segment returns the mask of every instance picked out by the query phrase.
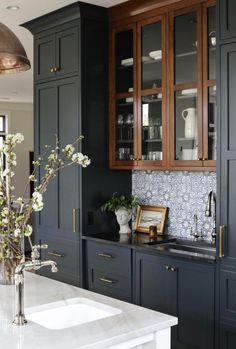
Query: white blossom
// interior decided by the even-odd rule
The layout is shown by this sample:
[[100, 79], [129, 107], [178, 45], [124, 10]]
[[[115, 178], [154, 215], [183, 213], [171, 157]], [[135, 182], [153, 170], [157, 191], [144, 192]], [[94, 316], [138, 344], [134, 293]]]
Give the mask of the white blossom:
[[72, 157], [72, 161], [75, 163], [79, 164], [83, 167], [87, 167], [91, 162], [91, 161], [87, 156], [82, 154], [83, 153], [75, 153]]
[[18, 228], [17, 227], [14, 231], [14, 235], [15, 237], [19, 237], [21, 234], [21, 230]]
[[63, 150], [62, 148], [62, 152], [66, 153], [66, 156], [71, 157], [75, 150], [75, 148], [72, 144], [68, 144], [68, 146], [67, 144]]
[[25, 228], [24, 234], [27, 238], [28, 237], [32, 234], [33, 230], [32, 226], [28, 224], [27, 224]]

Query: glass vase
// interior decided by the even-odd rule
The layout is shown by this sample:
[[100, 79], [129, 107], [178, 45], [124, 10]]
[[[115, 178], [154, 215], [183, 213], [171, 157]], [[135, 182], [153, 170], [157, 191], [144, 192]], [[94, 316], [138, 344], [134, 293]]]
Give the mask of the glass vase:
[[0, 285], [14, 285], [14, 278], [15, 270], [17, 266], [24, 258], [24, 237], [16, 237], [10, 234], [5, 233], [0, 235]]

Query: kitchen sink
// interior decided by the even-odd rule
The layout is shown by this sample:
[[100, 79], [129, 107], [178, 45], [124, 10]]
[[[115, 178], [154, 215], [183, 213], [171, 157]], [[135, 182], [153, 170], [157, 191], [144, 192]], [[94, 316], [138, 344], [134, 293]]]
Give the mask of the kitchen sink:
[[59, 330], [79, 325], [113, 316], [120, 314], [122, 310], [84, 298], [80, 297], [78, 298], [74, 298], [34, 307], [26, 309], [26, 319], [49, 329], [55, 330]]
[[150, 248], [153, 248], [161, 251], [165, 251], [177, 254], [188, 255], [203, 257], [210, 257], [214, 258], [216, 253], [216, 251], [215, 247], [208, 243], [202, 242], [197, 242], [186, 240], [176, 239], [172, 241], [162, 242], [163, 243], [152, 241], [145, 243], [145, 245], [150, 245]]

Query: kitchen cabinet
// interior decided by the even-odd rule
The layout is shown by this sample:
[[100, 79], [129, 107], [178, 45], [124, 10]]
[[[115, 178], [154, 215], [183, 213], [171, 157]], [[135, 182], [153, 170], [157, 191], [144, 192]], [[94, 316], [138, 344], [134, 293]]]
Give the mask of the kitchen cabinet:
[[219, 0], [219, 24], [220, 22], [219, 31], [219, 35], [220, 39], [230, 39], [230, 38], [234, 39], [236, 36], [236, 25], [235, 20], [236, 4], [234, 0]]
[[114, 169], [177, 169], [214, 170], [216, 163], [216, 37], [215, 8], [214, 1], [195, 2], [190, 8], [184, 0], [181, 4], [158, 8], [152, 12], [115, 21], [110, 24], [110, 167]]
[[[235, 231], [236, 227], [235, 212], [234, 208], [236, 197], [235, 183], [236, 169], [236, 152], [235, 133], [236, 127], [235, 116], [236, 66], [236, 32], [234, 32], [235, 25], [232, 21], [232, 16], [236, 16], [236, 8], [234, 3], [230, 1], [220, 1], [218, 6], [228, 12], [220, 13], [220, 28], [222, 40], [219, 45], [219, 57], [220, 87], [219, 100], [220, 104], [219, 117], [220, 140], [218, 182], [218, 194], [219, 200], [218, 213], [219, 233], [218, 246], [219, 260], [218, 264], [219, 276], [218, 288], [219, 292], [219, 320], [220, 336], [219, 334], [220, 349], [230, 349], [236, 347], [236, 306], [235, 302], [236, 282], [236, 255], [235, 251], [236, 245]], [[222, 26], [224, 23], [228, 26], [226, 31], [222, 30]]]
[[[34, 220], [35, 242], [48, 243], [48, 250], [42, 250], [42, 258], [55, 260], [58, 264], [59, 269], [58, 273], [53, 274], [43, 268], [39, 272], [44, 275], [76, 285], [82, 285], [82, 272], [81, 235], [99, 232], [107, 232], [114, 228], [114, 222], [110, 216], [106, 216], [101, 212], [100, 207], [115, 191], [127, 194], [131, 193], [131, 172], [113, 172], [108, 169], [107, 114], [107, 14], [105, 8], [77, 2], [24, 24], [34, 34], [34, 58], [35, 62], [34, 85], [35, 159], [44, 152], [44, 144], [55, 145], [55, 135], [58, 136], [61, 148], [67, 144], [72, 144], [82, 133], [84, 138], [76, 150], [88, 155], [91, 160], [91, 164], [86, 170], [78, 166], [71, 166], [62, 170], [50, 185], [44, 195], [44, 209], [36, 215]], [[54, 66], [59, 67], [56, 71], [49, 70]], [[39, 179], [43, 174], [43, 170], [38, 175]]]
[[75, 74], [78, 70], [79, 58], [79, 32], [80, 28], [76, 22], [73, 27], [71, 23], [62, 26], [59, 30], [56, 28], [46, 31], [39, 35], [35, 41], [35, 80], [53, 79], [61, 77]]
[[85, 265], [86, 271], [86, 285], [89, 290], [128, 302], [132, 302], [132, 294], [131, 289], [132, 285], [131, 258], [131, 250], [125, 247], [113, 246], [106, 244], [90, 241], [86, 241], [84, 246], [86, 259]]
[[134, 288], [135, 300], [137, 304], [152, 309], [174, 315], [178, 317], [178, 326], [172, 329], [172, 349], [214, 349], [214, 303], [215, 267], [213, 266], [187, 261], [185, 262], [178, 259], [169, 258], [152, 255], [141, 252], [135, 252], [135, 281]]

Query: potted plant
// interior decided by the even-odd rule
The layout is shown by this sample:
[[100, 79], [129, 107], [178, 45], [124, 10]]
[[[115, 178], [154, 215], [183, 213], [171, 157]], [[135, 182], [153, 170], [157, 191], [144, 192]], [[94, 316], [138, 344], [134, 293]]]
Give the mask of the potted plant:
[[110, 200], [103, 204], [101, 208], [102, 211], [110, 211], [115, 213], [116, 217], [118, 223], [120, 228], [119, 233], [122, 234], [127, 234], [131, 233], [131, 230], [129, 226], [129, 222], [131, 218], [132, 213], [132, 209], [137, 207], [139, 203], [139, 198], [131, 194], [126, 196], [125, 195], [121, 195], [116, 192], [114, 192]]

